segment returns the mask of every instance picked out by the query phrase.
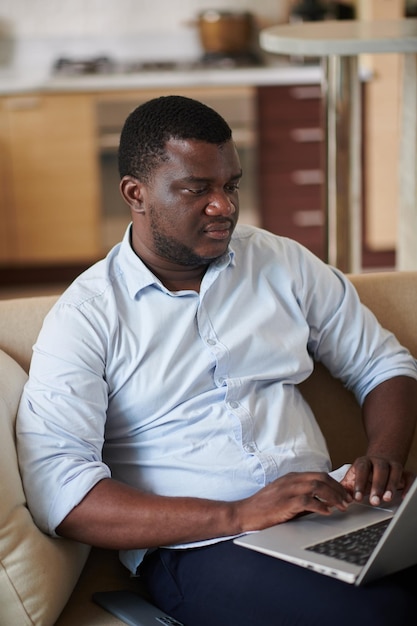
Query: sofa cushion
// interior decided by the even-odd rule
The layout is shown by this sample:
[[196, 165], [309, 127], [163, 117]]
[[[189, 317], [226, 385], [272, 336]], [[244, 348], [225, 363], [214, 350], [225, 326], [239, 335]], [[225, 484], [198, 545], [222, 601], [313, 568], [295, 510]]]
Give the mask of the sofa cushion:
[[26, 506], [25, 498], [18, 468], [15, 441], [15, 418], [22, 389], [27, 377], [24, 371], [10, 356], [0, 350], [0, 624], [26, 626], [50, 626], [54, 623], [65, 605], [74, 587], [84, 565], [89, 550], [86, 546], [65, 540], [53, 539], [45, 535], [36, 527]]

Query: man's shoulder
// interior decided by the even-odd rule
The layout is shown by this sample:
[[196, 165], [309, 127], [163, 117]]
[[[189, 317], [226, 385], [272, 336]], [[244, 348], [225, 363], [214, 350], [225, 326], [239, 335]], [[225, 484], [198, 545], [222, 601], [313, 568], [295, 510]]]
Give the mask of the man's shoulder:
[[262, 271], [266, 275], [270, 270], [275, 280], [283, 280], [300, 281], [308, 285], [315, 284], [321, 276], [326, 282], [333, 272], [331, 267], [300, 243], [293, 239], [270, 232], [255, 226], [242, 224], [237, 226], [233, 235], [230, 246], [233, 253], [235, 266], [245, 272], [249, 268], [256, 272]]
[[108, 299], [110, 295], [113, 297], [113, 292], [120, 279], [122, 272], [116, 263], [111, 258], [107, 257], [92, 265], [79, 275], [68, 287], [63, 293], [58, 301], [58, 304], [65, 305], [70, 305], [76, 308], [81, 308], [88, 304], [92, 307], [97, 306], [103, 306], [104, 300]]
[[255, 226], [247, 224], [238, 224], [232, 236], [231, 244], [240, 244], [244, 246], [255, 246], [267, 241], [276, 241], [280, 239], [279, 236]]
[[234, 231], [232, 236], [232, 240], [249, 240], [254, 237], [266, 235], [273, 235], [267, 231], [263, 230], [259, 227], [253, 225], [242, 223], [238, 223]]
[[280, 235], [268, 231], [256, 226], [244, 224], [239, 224], [236, 228], [233, 234], [231, 244], [232, 248], [237, 248], [241, 247], [245, 249], [250, 248], [257, 248], [267, 254], [269, 250], [275, 255], [292, 250], [296, 253], [303, 253], [303, 247], [296, 241]]

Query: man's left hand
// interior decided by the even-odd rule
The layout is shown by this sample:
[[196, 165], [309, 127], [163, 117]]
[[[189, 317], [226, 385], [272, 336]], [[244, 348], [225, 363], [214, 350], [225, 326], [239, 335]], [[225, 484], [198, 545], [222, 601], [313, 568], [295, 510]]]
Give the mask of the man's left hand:
[[341, 483], [348, 491], [356, 501], [362, 501], [365, 496], [369, 494], [369, 500], [370, 504], [377, 506], [384, 502], [389, 503], [398, 490], [403, 490], [403, 495], [405, 495], [410, 487], [415, 477], [412, 473], [404, 469], [401, 464], [383, 457], [373, 456], [363, 456], [356, 459], [347, 472]]

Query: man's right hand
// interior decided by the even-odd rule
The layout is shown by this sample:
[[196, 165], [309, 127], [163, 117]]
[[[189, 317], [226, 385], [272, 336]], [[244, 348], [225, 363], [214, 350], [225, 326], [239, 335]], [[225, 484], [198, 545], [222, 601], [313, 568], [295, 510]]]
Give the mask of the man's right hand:
[[285, 522], [304, 512], [313, 512], [328, 516], [334, 507], [344, 512], [352, 501], [352, 497], [342, 485], [324, 472], [303, 472], [301, 473], [290, 473], [273, 481], [254, 495], [238, 502], [234, 503], [238, 524], [240, 523], [242, 532], [253, 530], [259, 530], [280, 523]]

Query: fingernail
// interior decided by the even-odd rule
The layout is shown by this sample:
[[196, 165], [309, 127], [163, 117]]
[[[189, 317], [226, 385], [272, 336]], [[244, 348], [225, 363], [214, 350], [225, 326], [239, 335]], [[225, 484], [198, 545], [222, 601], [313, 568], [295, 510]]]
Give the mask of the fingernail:
[[388, 501], [392, 499], [393, 495], [393, 493], [389, 490], [387, 490], [383, 495], [383, 499], [384, 501]]
[[376, 495], [374, 495], [370, 497], [370, 500], [371, 504], [376, 505], [380, 504], [380, 498]]
[[354, 495], [355, 496], [355, 500], [360, 501], [362, 498], [362, 492], [358, 491], [356, 491]]

